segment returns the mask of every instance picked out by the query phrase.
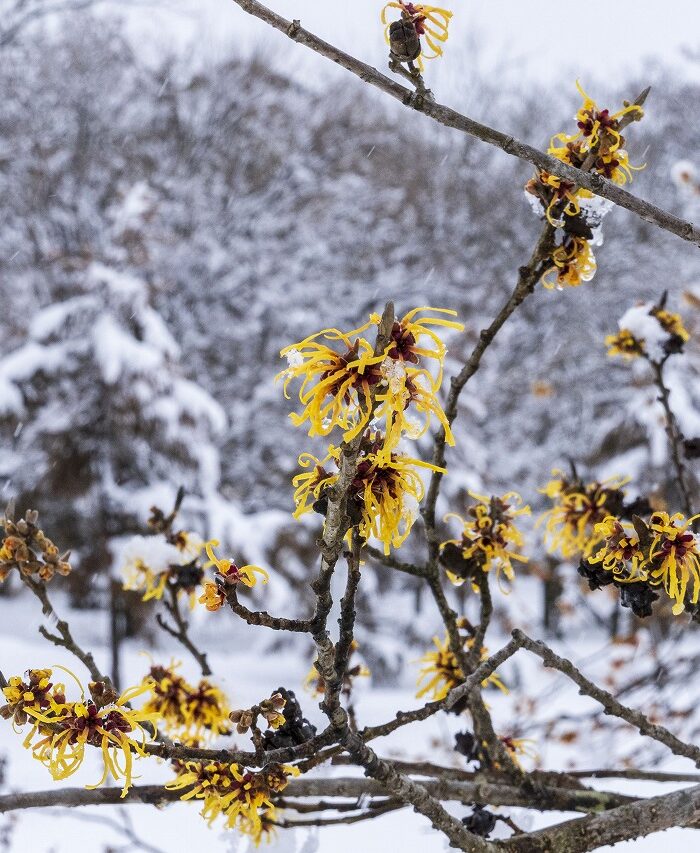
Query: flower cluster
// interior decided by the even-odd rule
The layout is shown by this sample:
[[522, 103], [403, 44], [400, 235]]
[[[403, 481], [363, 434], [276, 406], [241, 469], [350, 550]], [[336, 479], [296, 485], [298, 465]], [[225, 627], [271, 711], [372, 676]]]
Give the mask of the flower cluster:
[[[542, 278], [544, 287], [562, 289], [567, 286], [577, 286], [593, 278], [597, 269], [592, 247], [602, 242], [601, 223], [611, 205], [595, 196], [589, 191], [543, 170], [525, 186], [536, 214], [545, 217], [550, 224], [563, 232], [562, 242], [552, 250], [549, 267]], [[621, 185], [632, 180], [632, 173], [638, 168], [631, 165], [625, 147], [625, 139], [621, 132], [622, 122], [642, 119], [643, 112], [640, 106], [626, 103], [621, 110], [613, 114], [607, 109], [601, 110], [577, 83], [583, 102], [576, 116], [577, 132], [572, 135], [560, 133], [552, 137], [548, 151], [550, 155], [566, 165], [591, 171]]]
[[[390, 48], [391, 59], [399, 62], [410, 63], [416, 61], [419, 69], [423, 71], [423, 60], [440, 57], [443, 53], [442, 45], [447, 41], [449, 24], [453, 13], [445, 9], [419, 3], [398, 1], [385, 4], [381, 14], [381, 21], [385, 28], [385, 39]], [[388, 14], [391, 10], [397, 10], [401, 13], [399, 19], [389, 23]]]
[[[417, 469], [445, 472], [440, 468], [389, 449], [385, 437], [379, 431], [367, 432], [362, 440], [356, 472], [348, 491], [348, 514], [351, 521], [365, 540], [374, 535], [382, 544], [387, 555], [391, 548], [399, 548], [408, 536], [418, 512], [418, 506], [424, 495], [424, 485]], [[327, 457], [321, 461], [307, 452], [299, 456], [300, 467], [312, 469], [297, 475], [293, 478], [296, 519], [312, 509], [325, 514], [327, 503], [327, 492], [338, 480], [338, 472], [328, 473], [325, 467], [331, 460], [340, 467], [341, 449], [331, 445]]]
[[[425, 490], [417, 468], [445, 473], [443, 469], [413, 459], [398, 450], [402, 438], [417, 439], [427, 432], [434, 417], [438, 420], [450, 445], [454, 444], [450, 425], [437, 398], [442, 379], [446, 348], [433, 327], [461, 330], [462, 325], [450, 319], [456, 313], [446, 309], [416, 308], [392, 324], [385, 347], [377, 351], [363, 335], [369, 328], [379, 329], [381, 318], [373, 314], [365, 325], [348, 333], [329, 328], [281, 351], [290, 364], [279, 376], [284, 378], [285, 395], [292, 379], [302, 379], [298, 394], [303, 412], [290, 415], [295, 425], [309, 424], [309, 436], [327, 436], [336, 428], [342, 430], [344, 443], [362, 437], [356, 474], [349, 491], [348, 514], [364, 539], [374, 536], [383, 544], [385, 552], [402, 545], [409, 533]], [[331, 444], [323, 460], [305, 452], [298, 458], [302, 471], [293, 478], [296, 518], [313, 509], [325, 515], [328, 494], [338, 479], [338, 472], [325, 470], [329, 462], [341, 469], [342, 448]], [[340, 353], [328, 345], [340, 342], [345, 351]], [[432, 373], [426, 365], [436, 365]]]
[[459, 585], [469, 578], [476, 587], [474, 579], [479, 571], [488, 572], [494, 565], [498, 576], [502, 571], [509, 580], [514, 580], [513, 560], [524, 564], [528, 559], [516, 551], [523, 546], [523, 538], [515, 523], [516, 517], [530, 514], [530, 506], [520, 506], [522, 500], [517, 493], [511, 492], [499, 497], [486, 497], [469, 492], [478, 502], [467, 509], [467, 520], [451, 512], [444, 519], [455, 518], [462, 524], [461, 538], [449, 540], [441, 545], [441, 561], [446, 568], [448, 576], [454, 584]]
[[635, 306], [628, 310], [619, 321], [619, 332], [606, 338], [605, 342], [610, 356], [620, 355], [628, 359], [643, 357], [658, 365], [671, 355], [681, 352], [685, 343], [689, 340], [689, 335], [679, 314], [665, 310], [665, 296], [659, 304], [643, 303]]
[[300, 773], [295, 767], [269, 763], [259, 772], [248, 771], [238, 765], [215, 762], [206, 763], [194, 761], [174, 762], [176, 777], [164, 786], [169, 790], [182, 791], [181, 800], [197, 800], [203, 803], [201, 814], [210, 825], [221, 815], [224, 819], [224, 826], [250, 836], [256, 845], [271, 830], [275, 824], [276, 810], [271, 798], [285, 789], [290, 776], [296, 776]]
[[628, 480], [618, 478], [584, 484], [575, 473], [569, 478], [561, 470], [554, 470], [552, 480], [541, 490], [553, 503], [552, 508], [541, 515], [536, 526], [543, 526], [545, 542], [550, 553], [558, 552], [566, 559], [580, 556], [589, 557], [605, 536], [597, 526], [609, 515], [618, 515], [622, 512], [625, 494], [622, 488]]
[[[268, 573], [258, 566], [244, 566], [240, 568], [232, 561], [218, 558], [212, 549], [220, 544], [217, 540], [205, 542], [193, 533], [174, 529], [174, 523], [185, 492], [179, 490], [173, 511], [167, 515], [157, 507], [152, 507], [148, 525], [151, 531], [150, 536], [135, 536], [128, 540], [122, 552], [124, 589], [142, 592], [144, 601], [162, 599], [167, 589], [175, 600], [183, 593], [187, 594], [191, 608], [199, 601], [211, 611], [217, 610], [226, 602], [226, 589], [241, 583], [250, 587], [255, 585], [259, 574], [267, 583]], [[216, 569], [214, 580], [205, 580], [206, 570], [212, 567]]]
[[205, 581], [203, 593], [198, 600], [210, 611], [217, 611], [222, 607], [227, 598], [227, 589], [234, 587], [241, 583], [248, 587], [256, 586], [257, 580], [256, 575], [261, 575], [263, 584], [269, 581], [269, 573], [264, 569], [254, 565], [245, 565], [239, 568], [232, 560], [218, 558], [212, 549], [220, 544], [216, 540], [205, 543], [205, 548], [209, 561], [205, 567], [216, 566], [216, 572], [214, 581]]
[[56, 573], [65, 576], [71, 572], [71, 566], [68, 561], [70, 553], [59, 554], [59, 549], [44, 533], [38, 526], [38, 512], [28, 509], [24, 517], [16, 522], [6, 514], [3, 524], [5, 535], [0, 546], [0, 582], [4, 581], [13, 569], [17, 569], [25, 577], [36, 577], [42, 581], [50, 581]]
[[[595, 527], [602, 544], [596, 554], [588, 558], [582, 572], [598, 565], [606, 572], [611, 573], [613, 582], [626, 588], [632, 587], [639, 602], [629, 601], [631, 593], [627, 593], [628, 604], [640, 615], [650, 615], [651, 604], [656, 597], [652, 588], [661, 587], [673, 602], [673, 614], [678, 615], [687, 608], [692, 609], [700, 600], [700, 544], [691, 527], [700, 515], [686, 519], [680, 512], [670, 516], [665, 510], [651, 513], [648, 522], [636, 516], [631, 526], [614, 516], [607, 517]], [[596, 576], [593, 570], [588, 582], [596, 582]], [[604, 580], [598, 580], [596, 586], [606, 585]]]
[[[450, 646], [449, 637], [447, 633], [442, 641], [437, 636], [432, 639], [436, 650], [427, 652], [420, 660], [424, 665], [419, 674], [417, 698], [421, 698], [429, 694], [434, 701], [440, 701], [446, 697], [452, 689], [464, 681], [465, 676]], [[482, 683], [482, 687], [493, 686], [507, 694], [507, 689], [497, 673], [493, 673]], [[462, 637], [466, 651], [471, 651], [473, 647], [473, 638], [468, 635]], [[480, 651], [480, 660], [485, 660], [488, 656], [488, 650], [482, 647]], [[458, 714], [463, 708], [458, 704], [451, 709]]]
[[24, 741], [24, 746], [32, 751], [33, 756], [47, 768], [55, 782], [73, 776], [83, 763], [87, 746], [100, 750], [104, 765], [103, 775], [94, 787], [101, 785], [111, 776], [115, 781], [123, 780], [122, 796], [126, 795], [131, 785], [134, 758], [146, 756], [145, 745], [150, 736], [158, 715], [143, 710], [137, 711], [130, 708], [129, 703], [148, 689], [145, 685], [134, 687], [118, 696], [109, 683], [95, 682], [89, 684], [90, 699], [83, 694], [79, 701], [67, 701], [63, 684], [54, 685], [51, 681], [52, 670], [28, 670], [26, 678], [12, 677], [3, 692], [7, 703], [0, 711], [1, 715], [19, 725], [29, 724], [31, 728]]
[[196, 685], [191, 685], [176, 671], [177, 664], [169, 667], [153, 666], [142, 682], [144, 688], [150, 691], [150, 696], [143, 708], [144, 712], [152, 714], [158, 719], [160, 728], [168, 735], [180, 741], [190, 743], [198, 742], [202, 738], [213, 738], [223, 734], [228, 734], [230, 730], [228, 724], [230, 709], [224, 693], [204, 678]]
[[195, 598], [195, 590], [202, 581], [204, 572], [199, 562], [199, 557], [204, 543], [192, 535], [183, 533], [179, 535], [177, 544], [173, 543], [163, 534], [158, 533], [148, 536], [135, 536], [130, 538], [122, 550], [122, 572], [124, 589], [143, 593], [143, 601], [158, 600], [162, 598], [169, 585], [179, 592], [185, 592], [193, 605]]

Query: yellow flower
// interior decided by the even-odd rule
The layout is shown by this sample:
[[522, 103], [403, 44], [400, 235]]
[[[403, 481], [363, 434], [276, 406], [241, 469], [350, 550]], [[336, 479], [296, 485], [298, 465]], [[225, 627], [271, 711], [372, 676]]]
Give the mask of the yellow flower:
[[[668, 596], [675, 601], [673, 609], [674, 615], [679, 615], [684, 609], [687, 595], [691, 604], [697, 604], [700, 593], [700, 550], [697, 539], [690, 528], [693, 523], [700, 515], [696, 515], [686, 520], [680, 512], [671, 516], [666, 512], [658, 511], [651, 515], [649, 527], [652, 538], [647, 555], [640, 567], [648, 572], [650, 585], [663, 585]], [[692, 583], [692, 593], [688, 588]]]
[[60, 714], [65, 705], [65, 684], [55, 684], [51, 681], [52, 669], [42, 669], [40, 670], [28, 670], [26, 674], [26, 680], [18, 676], [11, 677], [2, 692], [8, 704], [0, 707], [0, 716], [7, 720], [11, 718], [16, 726], [23, 726], [28, 720], [29, 711], [50, 712], [56, 714]]
[[682, 319], [679, 314], [671, 312], [657, 306], [654, 306], [651, 311], [664, 330], [670, 335], [680, 338], [683, 342], [687, 342], [690, 336], [688, 331], [684, 326]]
[[[294, 378], [303, 378], [298, 396], [303, 408], [302, 414], [291, 413], [290, 418], [296, 427], [308, 421], [310, 425], [309, 435], [328, 436], [336, 426], [344, 430], [344, 440], [349, 441], [365, 427], [371, 416], [371, 388], [382, 379], [378, 366], [384, 359], [383, 355], [374, 356], [374, 347], [363, 337], [352, 339], [353, 335], [365, 330], [372, 324], [368, 323], [359, 330], [346, 334], [336, 329], [326, 329], [282, 350], [280, 355], [288, 359], [289, 367], [277, 375], [277, 379], [284, 377], [284, 395], [288, 398], [288, 385]], [[339, 353], [322, 341], [339, 342], [346, 347], [345, 353]]]
[[227, 585], [234, 585], [240, 582], [249, 587], [255, 586], [257, 582], [256, 575], [260, 575], [264, 584], [269, 581], [269, 573], [264, 569], [254, 565], [247, 565], [239, 567], [231, 560], [218, 558], [212, 549], [220, 544], [217, 540], [212, 540], [204, 544], [209, 561], [204, 567], [216, 566], [217, 571]]
[[[389, 342], [383, 353], [375, 355], [373, 346], [359, 334], [379, 325], [381, 317], [373, 313], [366, 324], [348, 333], [329, 328], [280, 352], [289, 359], [289, 367], [277, 375], [284, 378], [285, 396], [290, 380], [304, 377], [298, 395], [304, 411], [290, 416], [296, 426], [309, 422], [309, 435], [329, 435], [337, 426], [344, 431], [343, 440], [350, 441], [366, 428], [372, 415], [385, 418], [392, 434], [406, 432], [417, 438], [428, 429], [431, 417], [435, 415], [445, 429], [448, 441], [452, 442], [450, 428], [436, 395], [441, 384], [446, 347], [432, 327], [439, 327], [462, 330], [462, 324], [446, 318], [455, 316], [455, 311], [426, 307], [413, 309], [393, 324]], [[425, 426], [414, 429], [404, 412], [411, 406], [425, 417]], [[425, 368], [418, 366], [423, 359], [438, 363], [435, 377]], [[339, 340], [347, 350], [342, 355], [317, 338], [333, 343]], [[434, 312], [438, 315], [421, 316], [424, 312]]]
[[532, 739], [507, 736], [501, 736], [499, 739], [517, 765], [521, 766], [520, 758], [523, 757], [534, 759], [538, 758], [538, 753], [534, 746], [536, 742]]
[[543, 285], [549, 289], [562, 289], [566, 286], [578, 286], [585, 282], [592, 280], [595, 275], [597, 267], [594, 255], [589, 242], [585, 238], [566, 236], [562, 245], [554, 249], [551, 256], [554, 266], [543, 275], [542, 280]]
[[212, 581], [206, 581], [203, 586], [203, 594], [197, 599], [199, 603], [203, 604], [209, 612], [216, 612], [223, 606], [226, 601], [226, 596], [219, 585]]
[[640, 579], [638, 570], [643, 556], [640, 547], [639, 540], [635, 533], [632, 525], [624, 523], [614, 516], [606, 516], [603, 521], [596, 524], [594, 528], [594, 535], [604, 543], [595, 555], [588, 557], [588, 563], [593, 564], [601, 563], [604, 569], [611, 571], [616, 575], [625, 574], [624, 578], [617, 579], [634, 581]]
[[613, 478], [600, 483], [595, 482], [585, 485], [577, 479], [568, 480], [561, 471], [554, 470], [555, 478], [540, 491], [554, 502], [554, 506], [540, 516], [536, 526], [544, 525], [544, 537], [548, 550], [552, 553], [558, 551], [567, 559], [579, 556], [588, 558], [605, 537], [605, 530], [596, 529], [597, 524], [620, 509], [624, 494], [621, 489], [629, 479]]
[[420, 54], [417, 58], [419, 68], [423, 70], [423, 59], [432, 59], [443, 55], [442, 45], [447, 41], [449, 24], [453, 13], [445, 9], [420, 3], [404, 2], [398, 2], [390, 2], [385, 5], [381, 14], [381, 21], [385, 26], [385, 37], [387, 44], [391, 44], [390, 33], [392, 25], [388, 20], [388, 13], [392, 8], [400, 11], [402, 20], [412, 23], [419, 39], [423, 39], [431, 52], [427, 54], [422, 45]]
[[164, 786], [169, 790], [184, 791], [180, 800], [200, 800], [203, 804], [201, 815], [211, 824], [221, 815], [225, 818], [225, 827], [251, 836], [256, 844], [269, 828], [274, 816], [274, 807], [270, 797], [286, 789], [289, 776], [299, 776], [299, 771], [295, 767], [283, 765], [268, 765], [258, 773], [247, 771], [238, 765], [215, 762], [207, 763], [191, 761], [187, 762], [174, 762], [177, 776]]
[[[644, 167], [634, 167], [630, 165], [627, 153], [623, 148], [624, 138], [619, 130], [619, 122], [622, 117], [631, 113], [637, 113], [640, 119], [643, 114], [642, 108], [636, 105], [627, 105], [612, 115], [608, 109], [600, 110], [596, 103], [589, 97], [577, 81], [577, 88], [583, 99], [583, 103], [576, 116], [578, 133], [572, 136], [563, 133], [553, 136], [548, 153], [572, 165], [579, 165], [592, 152], [596, 158], [593, 164], [592, 170], [621, 185], [632, 179], [632, 171]], [[571, 162], [577, 158], [582, 158], [579, 163]]]
[[605, 337], [605, 344], [608, 348], [608, 356], [620, 355], [629, 359], [643, 355], [645, 351], [644, 340], [637, 340], [628, 329], [622, 329], [616, 334]]
[[[368, 433], [363, 438], [356, 473], [349, 490], [348, 507], [349, 516], [365, 541], [374, 535], [383, 545], [385, 553], [401, 546], [408, 536], [417, 515], [417, 508], [424, 495], [424, 485], [416, 468], [445, 472], [443, 468], [391, 451], [380, 432]], [[323, 491], [336, 483], [339, 474], [327, 474], [323, 466], [331, 459], [337, 464], [340, 459], [340, 448], [331, 446], [327, 457], [321, 461], [309, 454], [301, 454], [299, 464], [306, 469], [314, 465], [313, 470], [296, 475], [293, 480], [296, 509], [294, 514], [297, 518], [312, 509], [314, 503], [323, 499]]]
[[[523, 546], [523, 536], [514, 523], [516, 517], [530, 514], [530, 506], [521, 507], [522, 499], [516, 492], [510, 492], [500, 497], [487, 497], [468, 492], [479, 502], [468, 509], [469, 518], [465, 520], [460, 515], [449, 513], [444, 519], [455, 518], [462, 524], [462, 534], [460, 539], [449, 540], [441, 545], [442, 549], [449, 544], [461, 548], [462, 558], [466, 561], [474, 561], [477, 567], [488, 572], [492, 566], [496, 565], [497, 577], [502, 571], [511, 582], [514, 578], [513, 561], [525, 563], [529, 560], [515, 550]], [[448, 570], [449, 579], [458, 586], [466, 579]]]
[[227, 699], [223, 692], [204, 678], [195, 686], [190, 684], [176, 672], [177, 664], [172, 664], [169, 668], [154, 665], [143, 681], [144, 686], [151, 692], [151, 696], [142, 708], [145, 713], [153, 714], [159, 721], [159, 726], [170, 736], [179, 740], [195, 741], [204, 736], [211, 737], [229, 733], [230, 728], [228, 724], [230, 709]]
[[[643, 356], [652, 361], [659, 362], [669, 355], [680, 351], [683, 344], [689, 340], [689, 333], [685, 328], [680, 315], [666, 310], [660, 305], [649, 305], [649, 303], [641, 303], [628, 310], [619, 322], [620, 330], [617, 334], [606, 337], [605, 343], [609, 347], [608, 356], [621, 355], [627, 358]], [[638, 331], [636, 335], [626, 327], [629, 324]]]
[[93, 696], [106, 696], [108, 701], [98, 704], [94, 698], [65, 703], [40, 709], [26, 708], [26, 712], [33, 722], [33, 728], [24, 741], [25, 746], [32, 749], [33, 756], [47, 767], [54, 780], [59, 781], [68, 778], [78, 770], [84, 760], [86, 745], [101, 750], [104, 766], [103, 774], [98, 784], [86, 787], [94, 788], [104, 783], [110, 775], [115, 781], [123, 780], [122, 797], [126, 795], [132, 783], [134, 757], [146, 756], [144, 745], [151, 736], [157, 719], [156, 715], [128, 708], [128, 703], [149, 689], [143, 685], [129, 689], [112, 701], [110, 688], [98, 682], [89, 686]]
[[[432, 639], [436, 649], [427, 653], [420, 659], [425, 665], [420, 671], [418, 681], [419, 690], [415, 697], [420, 698], [430, 694], [433, 701], [442, 701], [452, 689], [464, 681], [464, 676], [450, 647], [448, 635], [441, 641], [437, 636]], [[494, 686], [507, 694], [507, 689], [497, 674], [493, 673], [481, 683], [483, 687]], [[481, 661], [489, 657], [487, 648], [481, 648]], [[465, 643], [466, 649], [471, 649], [473, 642], [471, 638], [467, 638]]]

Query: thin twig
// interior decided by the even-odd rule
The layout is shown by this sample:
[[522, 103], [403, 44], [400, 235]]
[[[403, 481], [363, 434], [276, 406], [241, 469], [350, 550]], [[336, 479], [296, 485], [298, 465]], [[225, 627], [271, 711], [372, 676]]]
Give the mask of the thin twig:
[[670, 404], [670, 392], [665, 382], [663, 372], [664, 363], [658, 363], [649, 359], [654, 375], [654, 380], [659, 392], [658, 400], [662, 405], [665, 413], [666, 427], [666, 432], [668, 439], [673, 463], [676, 474], [676, 480], [680, 494], [682, 510], [688, 519], [694, 515], [692, 506], [691, 489], [689, 482], [689, 475], [685, 467], [682, 448], [684, 439], [674, 412]]
[[169, 625], [161, 614], [157, 614], [156, 619], [159, 626], [187, 649], [197, 662], [204, 677], [212, 675], [212, 671], [208, 663], [207, 654], [199, 649], [193, 642], [188, 634], [189, 623], [181, 613], [178, 592], [174, 586], [170, 586], [168, 592], [170, 600], [162, 602], [175, 622], [175, 628]]
[[74, 639], [69, 624], [58, 616], [49, 598], [45, 583], [37, 581], [30, 577], [22, 575], [21, 577], [23, 582], [39, 600], [42, 606], [42, 611], [45, 616], [55, 618], [58, 635], [53, 634], [43, 625], [39, 627], [40, 634], [46, 639], [55, 645], [65, 648], [83, 663], [90, 674], [93, 681], [111, 683], [109, 678], [102, 673], [97, 666], [92, 653], [84, 650]]

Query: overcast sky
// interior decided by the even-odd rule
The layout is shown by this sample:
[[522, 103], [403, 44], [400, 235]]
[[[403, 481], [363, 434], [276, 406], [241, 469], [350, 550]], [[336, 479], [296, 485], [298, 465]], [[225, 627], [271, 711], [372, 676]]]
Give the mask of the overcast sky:
[[[477, 39], [482, 52], [479, 61], [482, 68], [496, 74], [509, 73], [537, 80], [560, 79], [567, 84], [575, 77], [585, 80], [604, 71], [615, 77], [659, 59], [673, 64], [679, 74], [690, 74], [700, 79], [700, 63], [684, 59], [683, 48], [700, 49], [700, 0], [588, 0], [585, 4], [552, 0], [452, 0], [448, 5], [454, 13], [445, 59], [428, 66], [429, 83], [444, 95], [460, 85], [455, 61], [450, 66], [449, 57], [459, 54], [460, 62], [469, 60], [466, 49], [469, 37]], [[260, 21], [245, 14], [232, 0], [170, 0], [180, 11], [134, 13], [140, 34], [155, 46], [181, 49], [191, 44], [200, 55], [220, 56], [232, 53], [234, 38], [239, 50], [248, 51], [265, 45], [296, 75], [323, 79], [336, 72], [331, 65], [292, 43]], [[385, 67], [386, 50], [378, 17], [383, 4], [378, 0], [267, 0], [267, 5], [287, 18], [298, 18], [309, 29], [375, 65]]]

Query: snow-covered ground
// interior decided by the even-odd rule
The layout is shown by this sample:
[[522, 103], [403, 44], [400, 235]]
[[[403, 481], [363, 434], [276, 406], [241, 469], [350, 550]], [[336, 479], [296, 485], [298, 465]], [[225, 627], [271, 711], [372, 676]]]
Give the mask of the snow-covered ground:
[[[197, 805], [178, 803], [161, 810], [145, 806], [95, 807], [78, 812], [62, 809], [16, 813], [1, 819], [0, 828], [12, 823], [10, 851], [51, 851], [55, 853], [136, 849], [105, 818], [120, 823], [127, 814], [135, 835], [151, 849], [173, 853], [188, 849], [216, 851], [248, 850], [248, 841], [205, 824], [195, 813]], [[281, 684], [297, 691], [305, 712], [316, 723], [322, 722], [314, 700], [300, 688], [309, 665], [299, 654], [281, 652], [265, 653], [261, 646], [250, 646], [248, 629], [225, 614], [200, 614], [195, 620], [196, 637], [209, 649], [216, 682], [225, 689], [234, 707], [246, 707]], [[424, 819], [407, 810], [354, 826], [282, 832], [268, 849], [277, 853], [311, 853], [316, 850], [350, 853], [359, 849], [379, 853], [396, 850], [429, 852], [447, 850], [445, 842], [432, 831]], [[36, 601], [21, 597], [0, 602], [1, 649], [0, 667], [6, 675], [18, 674], [28, 668], [62, 664], [85, 676], [65, 651], [48, 647], [35, 631], [40, 618]], [[464, 766], [452, 747], [452, 735], [465, 725], [458, 719], [440, 715], [420, 724], [406, 728], [377, 744], [383, 756], [427, 759], [439, 763]], [[585, 711], [589, 700], [580, 699], [560, 675], [543, 671], [535, 660], [523, 654], [512, 668], [505, 667], [506, 681], [528, 685], [530, 695], [539, 695], [551, 712], [559, 709], [574, 713]], [[372, 687], [371, 682], [359, 683], [356, 696], [360, 724], [377, 724], [392, 716], [396, 709], [415, 707], [414, 686], [418, 663], [408, 663], [399, 687]], [[4, 723], [0, 751], [9, 758], [5, 791], [16, 790], [40, 790], [53, 787], [47, 773], [21, 746], [21, 739]], [[536, 744], [544, 766], [554, 769], [570, 766], [573, 754], [577, 766], [609, 765], [609, 745], [604, 738], [582, 738], [576, 751], [557, 742]], [[59, 594], [55, 601], [69, 617], [76, 637], [95, 650], [99, 664], [106, 666], [106, 618], [98, 613], [70, 612]], [[692, 830], [676, 830], [618, 846], [614, 849], [655, 852], [669, 847], [678, 852], [697, 850], [697, 836]], [[127, 685], [138, 682], [150, 664], [139, 643], [128, 643], [124, 648], [123, 679]], [[672, 790], [672, 785], [604, 780], [597, 786], [628, 793], [651, 795]], [[506, 730], [516, 690], [509, 696], [488, 692], [497, 727]], [[141, 762], [139, 783], [163, 783], [172, 776], [165, 763]], [[198, 670], [167, 641], [154, 654], [158, 660], [183, 659], [183, 674], [195, 679]], [[574, 816], [552, 814], [535, 820], [521, 809], [510, 809], [514, 821], [526, 829]], [[68, 785], [89, 784], [100, 776], [97, 756], [89, 758]], [[582, 666], [604, 652], [600, 642], [583, 658], [580, 648], [569, 649]], [[688, 761], [666, 760], [663, 769], [690, 772]], [[312, 773], [350, 775], [353, 768], [321, 768]], [[633, 754], [640, 738], [628, 730], [625, 744]], [[468, 808], [452, 804], [455, 814], [468, 814]], [[239, 739], [239, 747], [249, 746]]]

